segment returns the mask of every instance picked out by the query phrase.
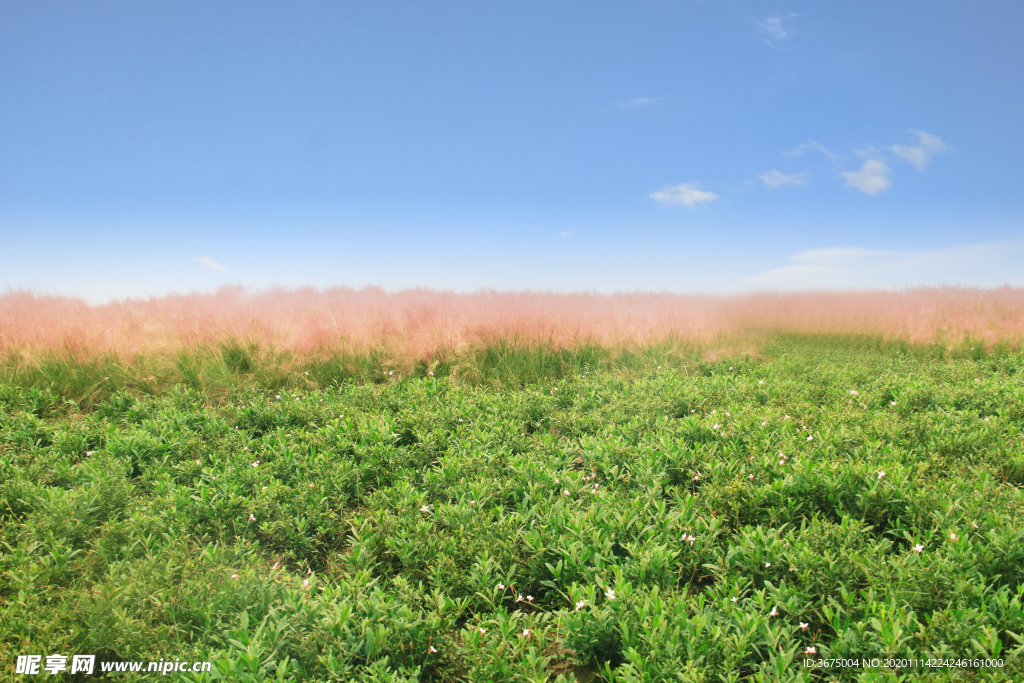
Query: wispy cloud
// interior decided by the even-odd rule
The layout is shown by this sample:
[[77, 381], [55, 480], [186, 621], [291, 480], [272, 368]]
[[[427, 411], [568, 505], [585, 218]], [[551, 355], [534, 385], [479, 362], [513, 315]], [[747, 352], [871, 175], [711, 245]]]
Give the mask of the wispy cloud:
[[772, 41], [782, 42], [788, 40], [792, 35], [792, 27], [786, 24], [798, 14], [789, 14], [784, 17], [780, 15], [772, 16], [755, 21], [755, 25], [765, 37], [765, 42], [769, 45], [773, 45]]
[[664, 100], [664, 98], [658, 97], [636, 97], [619, 103], [619, 107], [630, 109], [636, 109], [650, 106], [659, 103]]
[[854, 188], [869, 196], [873, 196], [888, 189], [891, 184], [889, 178], [891, 171], [888, 165], [880, 159], [868, 159], [863, 164], [860, 170], [855, 172], [841, 172], [840, 175], [845, 179], [847, 187]]
[[1024, 248], [1024, 244], [1015, 242], [964, 245], [939, 249], [919, 249], [897, 250], [839, 247], [804, 251], [787, 257], [788, 265], [746, 278], [747, 282], [781, 289], [846, 288], [952, 283], [959, 278], [965, 278], [977, 284], [982, 280], [992, 280], [986, 284], [997, 285], [999, 277], [1010, 277], [1010, 264]]
[[[883, 147], [872, 145], [862, 149], [855, 150], [855, 154], [865, 159], [858, 171], [841, 171], [843, 158], [833, 152], [817, 141], [811, 140], [783, 153], [787, 157], [798, 157], [809, 151], [819, 152], [831, 160], [836, 173], [845, 180], [846, 186], [860, 191], [869, 196], [874, 196], [890, 188], [892, 171], [888, 163], [893, 155], [915, 166], [919, 171], [924, 169], [935, 154], [945, 151], [949, 148], [938, 136], [922, 131], [910, 131], [918, 137], [918, 145], [891, 145]], [[762, 173], [761, 177], [767, 185], [774, 187], [767, 175]], [[784, 175], [779, 172], [778, 176], [772, 175], [772, 179], [782, 181]]]
[[763, 173], [758, 176], [766, 186], [773, 188], [777, 188], [788, 185], [799, 186], [803, 186], [807, 184], [809, 176], [807, 172], [792, 174], [785, 174], [778, 170], [774, 169], [773, 170]]
[[224, 272], [231, 272], [230, 269], [207, 256], [201, 256], [193, 258], [192, 260], [199, 263], [202, 267], [213, 270]]
[[947, 150], [947, 146], [938, 136], [921, 131], [910, 131], [918, 136], [918, 144], [914, 146], [893, 145], [888, 148], [895, 154], [915, 166], [919, 171], [923, 170], [934, 154]]
[[840, 158], [819, 142], [811, 140], [802, 144], [791, 150], [783, 152], [783, 156], [790, 157], [795, 157], [803, 155], [806, 151], [816, 151], [823, 154], [835, 163]]
[[668, 186], [650, 194], [650, 197], [663, 206], [683, 205], [693, 210], [697, 205], [717, 200], [719, 196], [711, 192], [698, 189], [695, 183], [687, 183], [674, 186]]

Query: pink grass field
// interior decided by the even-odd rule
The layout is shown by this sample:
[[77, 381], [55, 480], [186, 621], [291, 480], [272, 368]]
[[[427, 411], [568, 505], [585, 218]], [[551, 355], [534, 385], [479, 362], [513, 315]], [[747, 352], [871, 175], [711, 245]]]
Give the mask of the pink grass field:
[[123, 359], [204, 349], [231, 340], [279, 352], [325, 355], [383, 350], [395, 360], [415, 361], [442, 351], [457, 352], [500, 342], [526, 346], [549, 345], [557, 349], [590, 343], [621, 348], [668, 341], [712, 345], [745, 335], [776, 331], [810, 333], [861, 333], [914, 343], [956, 343], [968, 338], [988, 346], [1001, 341], [1017, 347], [1024, 338], [1024, 289], [920, 288], [896, 291], [822, 292], [785, 294], [765, 293], [725, 296], [643, 293], [615, 294], [481, 291], [463, 294], [415, 288], [389, 294], [376, 287], [251, 291], [236, 286], [208, 294], [179, 294], [90, 305], [77, 299], [15, 291], [0, 296], [0, 354], [28, 359], [54, 353], [79, 360], [112, 354]]

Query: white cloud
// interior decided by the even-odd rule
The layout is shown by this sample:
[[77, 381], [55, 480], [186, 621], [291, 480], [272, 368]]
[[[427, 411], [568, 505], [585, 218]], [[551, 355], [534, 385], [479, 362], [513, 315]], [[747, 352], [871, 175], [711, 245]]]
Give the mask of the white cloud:
[[230, 269], [207, 256], [202, 256], [200, 257], [196, 257], [192, 260], [199, 263], [202, 267], [223, 272], [231, 272]]
[[758, 27], [768, 36], [777, 40], [786, 40], [789, 36], [788, 32], [783, 26], [783, 21], [781, 16], [776, 16], [772, 17], [768, 17], [758, 22]]
[[919, 170], [923, 170], [933, 155], [948, 149], [944, 142], [937, 136], [921, 131], [910, 131], [917, 135], [919, 139], [917, 146], [892, 145], [889, 149], [895, 154], [912, 164]]
[[761, 174], [757, 177], [761, 178], [765, 185], [772, 188], [778, 188], [786, 185], [803, 186], [807, 184], [809, 174], [806, 172], [787, 175], [777, 170], [772, 170]]
[[807, 151], [816, 151], [822, 153], [834, 162], [838, 160], [837, 156], [821, 144], [812, 140], [798, 146], [792, 150], [783, 152], [783, 156], [790, 157], [800, 156]]
[[790, 19], [800, 16], [797, 14], [789, 14], [784, 17], [779, 15], [768, 17], [754, 22], [757, 27], [765, 37], [765, 41], [768, 45], [772, 45], [772, 41], [787, 41], [792, 35], [792, 28], [786, 25]]
[[[911, 164], [919, 170], [923, 170], [934, 155], [948, 149], [946, 145], [938, 136], [921, 131], [910, 131], [918, 137], [918, 145], [892, 145], [885, 147], [869, 146], [865, 148], [854, 150], [855, 154], [865, 159], [858, 171], [839, 171], [843, 159], [818, 142], [811, 140], [783, 153], [787, 157], [798, 157], [810, 150], [823, 154], [833, 162], [835, 171], [844, 179], [847, 187], [859, 190], [869, 196], [873, 196], [890, 188], [892, 171], [888, 162], [890, 153]], [[777, 171], [772, 171], [760, 176], [767, 186], [774, 187], [787, 183], [785, 175]]]
[[855, 172], [843, 172], [839, 174], [846, 180], [846, 186], [857, 189], [869, 196], [873, 196], [889, 188], [890, 184], [889, 175], [892, 171], [884, 161], [877, 159], [867, 159], [860, 170]]
[[980, 286], [997, 286], [1019, 278], [1015, 264], [1024, 246], [1020, 241], [966, 245], [937, 249], [919, 249], [897, 250], [839, 247], [803, 251], [786, 258], [790, 265], [768, 271], [746, 278], [747, 282], [780, 289], [819, 289], [881, 287], [956, 283]]
[[630, 109], [635, 109], [650, 106], [661, 102], [665, 98], [655, 97], [636, 97], [634, 98], [620, 103], [619, 106]]
[[720, 197], [712, 192], [699, 190], [693, 182], [678, 185], [665, 187], [648, 195], [663, 206], [682, 205], [693, 210], [698, 204], [716, 200]]

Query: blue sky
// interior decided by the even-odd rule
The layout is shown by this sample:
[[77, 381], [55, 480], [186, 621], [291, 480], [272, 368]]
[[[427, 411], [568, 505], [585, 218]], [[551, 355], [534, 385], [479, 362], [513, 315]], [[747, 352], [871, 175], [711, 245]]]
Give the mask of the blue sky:
[[193, 2], [0, 3], [0, 287], [78, 295], [93, 301], [242, 284], [253, 286], [423, 286], [447, 289], [660, 290], [691, 292], [888, 287], [925, 284], [1024, 285], [1024, 13], [1019, 2], [721, 2], [680, 0], [614, 2], [424, 1], [321, 3]]

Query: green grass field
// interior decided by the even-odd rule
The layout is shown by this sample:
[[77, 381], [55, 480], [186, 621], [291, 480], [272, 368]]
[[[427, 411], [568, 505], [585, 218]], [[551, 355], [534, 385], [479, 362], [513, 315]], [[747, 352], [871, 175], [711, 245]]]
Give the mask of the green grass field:
[[[14, 673], [17, 655], [96, 654], [98, 660], [211, 660], [211, 673], [169, 675], [186, 681], [589, 681], [1024, 680], [1024, 357], [1015, 352], [888, 345], [863, 339], [777, 337], [761, 342], [758, 356], [701, 360], [701, 354], [657, 347], [627, 355], [594, 349], [557, 353], [494, 349], [399, 376], [367, 359], [290, 365], [287, 372], [236, 347], [213, 359], [175, 359], [163, 375], [140, 366], [6, 363], [0, 396], [0, 655], [8, 680], [33, 680]], [[902, 669], [807, 667], [807, 658], [916, 659]], [[124, 673], [123, 680], [154, 680], [155, 673]]]

